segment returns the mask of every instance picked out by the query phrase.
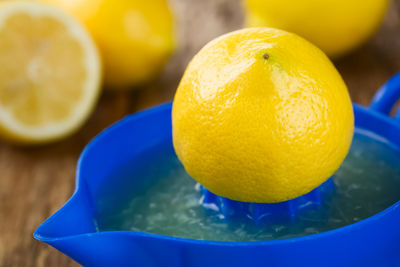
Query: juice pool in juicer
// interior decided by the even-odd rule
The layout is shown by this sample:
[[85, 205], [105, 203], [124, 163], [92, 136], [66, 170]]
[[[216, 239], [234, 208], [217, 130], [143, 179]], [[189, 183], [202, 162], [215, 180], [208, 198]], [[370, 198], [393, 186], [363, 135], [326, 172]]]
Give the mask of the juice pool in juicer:
[[[388, 146], [381, 140], [364, 132], [356, 132], [350, 152], [341, 167], [332, 178], [335, 185], [334, 192], [329, 196], [324, 196], [321, 206], [304, 211], [292, 221], [269, 224], [268, 221], [261, 225], [255, 224], [250, 218], [236, 218], [227, 220], [218, 211], [208, 210], [203, 207], [200, 202], [201, 194], [198, 184], [187, 174], [172, 151], [161, 147], [155, 147], [144, 155], [148, 163], [140, 167], [139, 173], [136, 166], [129, 164], [118, 169], [108, 181], [125, 181], [120, 184], [128, 185], [132, 176], [142, 175], [148, 182], [145, 186], [136, 192], [131, 192], [131, 196], [127, 195], [120, 201], [114, 196], [107, 196], [107, 191], [110, 185], [104, 184], [103, 199], [98, 199], [98, 209], [97, 224], [100, 231], [119, 231], [128, 230], [145, 232], [178, 237], [206, 240], [225, 241], [262, 241], [302, 236], [332, 230], [362, 220], [379, 212], [400, 200], [400, 152]], [[108, 203], [113, 203], [111, 207]]]

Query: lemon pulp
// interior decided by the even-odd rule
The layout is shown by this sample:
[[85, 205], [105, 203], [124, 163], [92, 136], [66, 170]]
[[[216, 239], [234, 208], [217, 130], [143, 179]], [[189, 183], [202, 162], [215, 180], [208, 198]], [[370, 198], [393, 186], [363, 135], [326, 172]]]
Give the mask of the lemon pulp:
[[0, 5], [0, 110], [0, 132], [4, 137], [16, 142], [35, 143], [47, 142], [70, 134], [79, 128], [88, 117], [94, 106], [100, 91], [101, 67], [96, 47], [88, 34], [81, 25], [68, 15], [50, 6], [28, 2], [8, 2]]

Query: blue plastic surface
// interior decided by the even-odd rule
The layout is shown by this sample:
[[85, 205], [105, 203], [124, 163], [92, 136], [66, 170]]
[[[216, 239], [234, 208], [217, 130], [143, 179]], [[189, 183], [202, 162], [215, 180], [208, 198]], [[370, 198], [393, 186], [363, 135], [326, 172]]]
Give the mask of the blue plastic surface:
[[[149, 266], [176, 267], [183, 266], [187, 267], [240, 266], [252, 267], [277, 266], [400, 266], [400, 201], [374, 216], [344, 227], [318, 234], [295, 238], [270, 241], [244, 242], [226, 242], [204, 241], [170, 237], [147, 233], [130, 231], [110, 232], [96, 232], [95, 218], [96, 214], [96, 196], [101, 192], [99, 188], [111, 178], [110, 174], [123, 162], [133, 161], [141, 165], [143, 152], [157, 145], [163, 145], [173, 153], [171, 130], [171, 104], [168, 103], [128, 117], [117, 123], [100, 134], [85, 148], [78, 163], [76, 181], [76, 189], [70, 200], [58, 211], [41, 225], [34, 234], [35, 238], [51, 245], [85, 266], [130, 266], [145, 267]], [[379, 90], [369, 108], [354, 104], [355, 119], [356, 127], [370, 132], [386, 139], [390, 145], [400, 147], [400, 113], [394, 119], [388, 116], [393, 105], [400, 96], [400, 75], [398, 74]], [[115, 187], [109, 187], [110, 193], [119, 194]]]
[[204, 208], [213, 210], [222, 215], [224, 219], [230, 219], [234, 217], [239, 218], [249, 218], [251, 223], [259, 224], [272, 223], [287, 223], [294, 220], [305, 211], [311, 209], [316, 209], [320, 208], [323, 200], [330, 197], [335, 191], [335, 186], [331, 177], [328, 180], [310, 192], [297, 198], [279, 203], [251, 203], [231, 200], [217, 195], [202, 186], [201, 187], [202, 197], [200, 201]]

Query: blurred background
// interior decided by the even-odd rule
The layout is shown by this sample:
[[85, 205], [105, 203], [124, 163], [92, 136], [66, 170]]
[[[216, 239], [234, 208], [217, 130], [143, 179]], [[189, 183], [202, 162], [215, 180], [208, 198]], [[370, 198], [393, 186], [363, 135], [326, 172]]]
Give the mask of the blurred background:
[[[178, 40], [177, 49], [167, 63], [159, 76], [144, 85], [138, 86], [134, 90], [104, 91], [94, 112], [86, 124], [74, 135], [64, 140], [52, 144], [35, 147], [21, 147], [0, 142], [0, 266], [78, 266], [74, 262], [54, 249], [33, 239], [32, 234], [36, 227], [64, 204], [74, 191], [75, 167], [80, 153], [86, 144], [103, 129], [127, 115], [164, 102], [172, 100], [180, 79], [189, 61], [200, 48], [214, 38], [224, 33], [241, 28], [244, 20], [244, 14], [239, 0], [170, 0], [171, 9], [175, 16], [176, 32]], [[366, 43], [351, 53], [333, 61], [349, 88], [353, 102], [367, 105], [375, 92], [386, 80], [400, 70], [400, 0], [395, 0], [391, 2], [383, 23], [377, 33]]]

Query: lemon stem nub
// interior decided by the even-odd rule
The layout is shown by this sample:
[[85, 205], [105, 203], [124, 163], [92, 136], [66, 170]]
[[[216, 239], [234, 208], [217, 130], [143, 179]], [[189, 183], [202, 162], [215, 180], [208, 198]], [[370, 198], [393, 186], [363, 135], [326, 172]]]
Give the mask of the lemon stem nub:
[[267, 58], [268, 60], [270, 56], [268, 55], [270, 54], [265, 53], [263, 54], [263, 58], [267, 60]]

